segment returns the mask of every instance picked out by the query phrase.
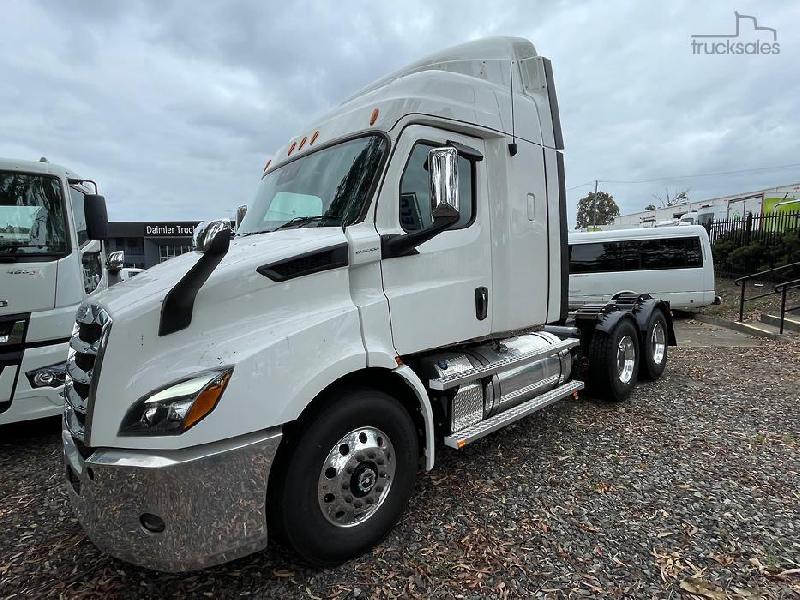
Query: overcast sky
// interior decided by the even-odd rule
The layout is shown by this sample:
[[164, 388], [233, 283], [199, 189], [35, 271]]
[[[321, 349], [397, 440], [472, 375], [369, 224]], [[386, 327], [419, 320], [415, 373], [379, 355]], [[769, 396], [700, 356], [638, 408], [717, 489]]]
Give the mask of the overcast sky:
[[[0, 47], [0, 156], [35, 160], [43, 155], [99, 182], [113, 220], [190, 220], [232, 215], [232, 210], [252, 197], [266, 159], [280, 145], [348, 95], [387, 72], [441, 48], [488, 35], [516, 35], [531, 38], [539, 53], [553, 60], [564, 131], [571, 221], [578, 198], [592, 188], [575, 186], [597, 179], [629, 181], [800, 163], [800, 4], [780, 2], [538, 2], [406, 1], [402, 3], [329, 1], [272, 3], [264, 0], [147, 2], [3, 1]], [[692, 200], [800, 181], [800, 166], [738, 174], [637, 184], [601, 183], [599, 188], [613, 193], [624, 214], [651, 203], [653, 194], [687, 189]], [[689, 36], [733, 32], [734, 10], [757, 17], [760, 25], [777, 29], [779, 55], [693, 55]], [[773, 40], [770, 32], [742, 32], [742, 41]]]

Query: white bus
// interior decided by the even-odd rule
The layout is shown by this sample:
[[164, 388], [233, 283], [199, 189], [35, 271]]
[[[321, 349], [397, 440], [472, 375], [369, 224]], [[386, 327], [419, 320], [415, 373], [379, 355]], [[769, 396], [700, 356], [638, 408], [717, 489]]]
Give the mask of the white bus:
[[569, 280], [569, 304], [572, 309], [591, 303], [606, 302], [619, 292], [649, 293], [655, 298], [669, 301], [674, 310], [691, 310], [701, 306], [720, 303], [721, 299], [715, 295], [714, 269], [710, 244], [706, 229], [697, 225], [652, 228], [641, 228], [569, 234], [570, 275]]

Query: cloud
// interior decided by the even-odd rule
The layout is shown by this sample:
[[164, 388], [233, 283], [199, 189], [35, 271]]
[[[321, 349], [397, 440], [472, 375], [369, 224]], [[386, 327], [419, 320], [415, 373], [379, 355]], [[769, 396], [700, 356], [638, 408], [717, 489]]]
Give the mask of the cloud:
[[[264, 161], [282, 143], [354, 91], [394, 69], [444, 47], [486, 35], [523, 35], [553, 60], [567, 147], [567, 187], [597, 179], [634, 180], [798, 162], [800, 91], [795, 67], [800, 49], [800, 9], [788, 4], [740, 3], [739, 12], [758, 15], [760, 24], [776, 28], [782, 51], [778, 56], [694, 56], [689, 45], [690, 34], [723, 31], [733, 26], [733, 8], [686, 2], [660, 4], [632, 2], [535, 3], [517, 0], [492, 5], [475, 1], [423, 3], [314, 2], [274, 3], [238, 0], [231, 2], [7, 2], [4, 6], [4, 34], [0, 41], [0, 155], [34, 159], [42, 155], [98, 180], [108, 199], [111, 219], [196, 219], [227, 215], [253, 195]], [[628, 212], [642, 207], [663, 187], [690, 188], [693, 199], [800, 180], [800, 169], [646, 184], [603, 184]], [[587, 186], [569, 191], [570, 215], [578, 198], [591, 188]]]

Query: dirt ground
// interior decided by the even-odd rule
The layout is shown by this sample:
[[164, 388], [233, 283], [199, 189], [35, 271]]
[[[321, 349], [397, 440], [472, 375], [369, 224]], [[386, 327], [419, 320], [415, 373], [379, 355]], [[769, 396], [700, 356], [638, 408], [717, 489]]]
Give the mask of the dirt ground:
[[[717, 277], [715, 283], [716, 294], [722, 297], [722, 305], [703, 307], [702, 312], [732, 320], [738, 319], [739, 303], [741, 287], [737, 286], [733, 279]], [[772, 295], [745, 303], [744, 322], [756, 322], [763, 311], [778, 316], [780, 308], [780, 295]], [[771, 291], [775, 287], [773, 282], [755, 280], [747, 282], [746, 297], [750, 297]], [[795, 306], [800, 305], [800, 289], [790, 290], [787, 296], [787, 306]], [[794, 313], [795, 318], [800, 319], [800, 310]]]

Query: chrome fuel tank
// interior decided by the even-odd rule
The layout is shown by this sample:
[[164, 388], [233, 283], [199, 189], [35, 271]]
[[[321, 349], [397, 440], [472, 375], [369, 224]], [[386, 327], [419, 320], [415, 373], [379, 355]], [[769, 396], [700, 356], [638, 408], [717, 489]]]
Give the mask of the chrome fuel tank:
[[[563, 357], [556, 355], [518, 364], [507, 369], [498, 371], [492, 378], [492, 384], [496, 401], [487, 416], [503, 411], [557, 386], [560, 381], [565, 381], [569, 376], [571, 368], [571, 357], [566, 362]], [[525, 355], [535, 354], [544, 351], [561, 341], [555, 336], [545, 332], [536, 332], [506, 339], [489, 345], [480, 346], [472, 350], [472, 354], [480, 357], [484, 364], [492, 364], [512, 360]]]
[[453, 352], [439, 353], [425, 357], [421, 362], [421, 370], [433, 379], [447, 377], [464, 376], [468, 380], [440, 395], [444, 409], [448, 416], [451, 431], [458, 431], [555, 388], [570, 377], [573, 357], [560, 338], [548, 332], [535, 332], [494, 341]]

